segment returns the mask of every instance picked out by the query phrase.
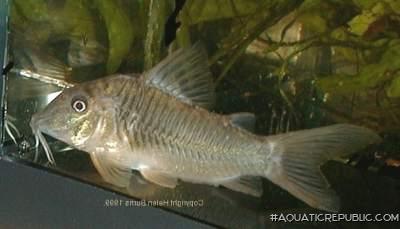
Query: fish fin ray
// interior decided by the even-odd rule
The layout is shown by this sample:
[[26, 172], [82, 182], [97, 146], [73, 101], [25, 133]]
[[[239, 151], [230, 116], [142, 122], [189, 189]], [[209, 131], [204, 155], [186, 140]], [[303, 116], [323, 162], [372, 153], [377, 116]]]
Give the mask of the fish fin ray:
[[358, 151], [370, 144], [379, 142], [381, 138], [372, 131], [365, 128], [346, 124], [335, 125], [308, 130], [297, 131], [279, 135], [267, 137], [266, 152], [267, 150], [266, 166], [264, 176], [290, 193], [312, 207], [327, 211], [336, 212], [340, 210], [340, 199], [330, 185], [320, 169], [320, 168], [326, 161]]
[[129, 185], [127, 188], [128, 193], [134, 196], [139, 196], [150, 195], [155, 192], [154, 191], [159, 189], [159, 186], [146, 180], [140, 173], [139, 171], [133, 171], [132, 174]]
[[[10, 97], [10, 101], [16, 101], [34, 97], [47, 95], [58, 92], [62, 89], [58, 86], [42, 82], [38, 80], [34, 80], [28, 79], [21, 77], [9, 77], [9, 87], [7, 92], [8, 96], [9, 99]], [[25, 93], [21, 93], [22, 90]]]
[[151, 182], [159, 185], [164, 187], [171, 188], [175, 188], [178, 182], [177, 178], [174, 178], [169, 176], [165, 174], [160, 172], [147, 169], [143, 169], [145, 170], [140, 170], [140, 172], [145, 179]]
[[93, 163], [95, 167], [103, 179], [107, 182], [119, 187], [128, 187], [131, 177], [132, 173], [130, 169], [121, 167], [119, 167], [113, 162], [105, 156], [101, 154], [95, 153], [91, 153], [90, 156]]
[[[13, 29], [13, 33], [11, 33], [11, 45], [14, 51], [13, 55], [16, 63], [16, 69], [23, 69], [43, 76], [50, 79], [62, 81], [68, 81], [71, 77], [72, 71], [71, 67], [67, 65], [60, 60], [56, 57], [55, 50], [49, 47], [43, 48], [41, 44], [38, 43], [33, 39], [28, 36], [24, 35], [24, 33], [18, 29]], [[44, 81], [48, 84], [50, 82]]]
[[257, 177], [244, 176], [225, 183], [220, 184], [222, 186], [232, 190], [250, 195], [257, 197], [259, 197], [263, 194], [262, 182], [261, 178]]
[[181, 49], [174, 52], [154, 67], [144, 74], [144, 79], [147, 84], [156, 88], [170, 95], [175, 97], [181, 101], [189, 104], [206, 108], [211, 108], [215, 101], [215, 88], [210, 70], [209, 71], [206, 52], [199, 43], [198, 43], [189, 48]]
[[254, 132], [255, 128], [255, 115], [251, 113], [243, 112], [239, 113], [236, 113], [228, 115], [232, 125], [238, 128], [244, 129], [250, 132]]

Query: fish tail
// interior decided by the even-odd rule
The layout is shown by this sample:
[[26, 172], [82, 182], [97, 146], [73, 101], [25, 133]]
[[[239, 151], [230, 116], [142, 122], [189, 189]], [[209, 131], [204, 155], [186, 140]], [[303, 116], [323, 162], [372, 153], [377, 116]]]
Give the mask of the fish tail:
[[326, 161], [342, 157], [362, 149], [369, 144], [380, 142], [380, 137], [372, 131], [362, 127], [346, 124], [339, 124], [330, 126], [306, 130], [292, 132], [284, 134], [266, 137], [266, 145], [267, 157], [265, 163], [266, 167], [262, 175], [312, 207], [328, 211], [335, 212], [339, 211], [340, 205], [340, 200], [334, 190], [330, 188], [330, 184], [324, 176], [320, 168]]

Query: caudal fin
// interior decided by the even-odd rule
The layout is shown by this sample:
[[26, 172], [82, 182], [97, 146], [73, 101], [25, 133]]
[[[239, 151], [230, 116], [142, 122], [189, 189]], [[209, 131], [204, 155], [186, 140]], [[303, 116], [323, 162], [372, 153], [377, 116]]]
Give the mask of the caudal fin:
[[371, 130], [357, 126], [345, 124], [338, 124], [320, 128], [292, 132], [284, 134], [267, 137], [268, 153], [266, 161], [267, 168], [264, 172], [264, 176], [290, 193], [312, 207], [328, 211], [335, 212], [339, 211], [340, 205], [340, 201], [334, 190], [331, 189], [328, 182], [320, 170], [320, 166], [329, 160], [353, 153], [365, 147], [369, 144], [380, 142], [380, 137]]

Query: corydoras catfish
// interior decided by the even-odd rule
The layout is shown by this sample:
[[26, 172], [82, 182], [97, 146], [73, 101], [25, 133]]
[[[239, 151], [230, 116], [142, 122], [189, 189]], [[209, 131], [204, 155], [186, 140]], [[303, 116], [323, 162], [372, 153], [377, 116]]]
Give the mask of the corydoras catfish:
[[208, 66], [206, 53], [198, 44], [189, 48], [177, 50], [153, 68], [137, 77], [125, 75], [113, 75], [67, 88], [42, 111], [37, 113], [32, 117], [31, 124], [33, 131], [40, 140], [50, 160], [54, 160], [42, 132], [73, 146], [78, 149], [89, 153], [96, 168], [105, 181], [120, 187], [128, 187], [133, 170], [138, 170], [146, 180], [165, 187], [174, 188], [181, 181], [221, 186], [237, 191], [257, 196], [262, 195], [262, 188], [259, 177], [265, 177], [312, 207], [329, 211], [339, 211], [339, 199], [321, 172], [320, 167], [325, 161], [359, 151], [367, 145], [380, 141], [379, 136], [369, 129], [348, 124], [340, 124], [270, 136], [255, 135], [249, 130], [254, 123], [254, 115], [247, 113], [223, 115], [208, 111], [215, 98], [213, 82]]

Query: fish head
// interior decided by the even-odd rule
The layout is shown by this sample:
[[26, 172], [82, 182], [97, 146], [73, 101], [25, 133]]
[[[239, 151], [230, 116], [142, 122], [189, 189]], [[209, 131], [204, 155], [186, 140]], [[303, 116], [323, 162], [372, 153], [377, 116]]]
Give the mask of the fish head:
[[101, 114], [105, 112], [104, 106], [108, 106], [97, 101], [96, 97], [93, 93], [89, 93], [91, 89], [88, 84], [83, 84], [71, 88], [67, 88], [41, 111], [37, 112], [32, 116], [30, 124], [34, 134], [39, 133], [43, 133], [66, 143], [75, 147], [76, 148], [81, 149], [87, 140], [91, 138], [101, 124]]

